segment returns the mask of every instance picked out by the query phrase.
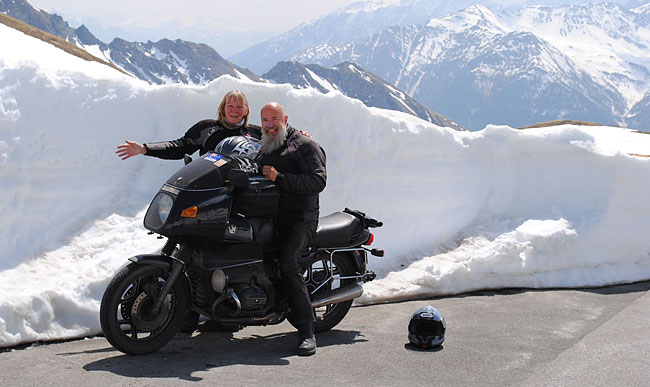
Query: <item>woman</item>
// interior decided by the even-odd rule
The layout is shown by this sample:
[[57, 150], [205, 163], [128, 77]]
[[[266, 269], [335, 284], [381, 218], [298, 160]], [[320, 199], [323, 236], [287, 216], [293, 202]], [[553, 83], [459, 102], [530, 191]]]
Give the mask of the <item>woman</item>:
[[123, 160], [141, 154], [166, 159], [182, 159], [186, 153], [190, 155], [199, 149], [200, 155], [213, 150], [220, 141], [228, 137], [240, 135], [249, 135], [257, 139], [261, 138], [261, 128], [255, 125], [248, 125], [249, 107], [247, 99], [241, 91], [233, 90], [226, 93], [219, 106], [217, 120], [209, 119], [200, 121], [187, 130], [183, 137], [176, 140], [142, 144], [134, 141], [126, 140], [124, 144], [117, 146], [116, 154]]

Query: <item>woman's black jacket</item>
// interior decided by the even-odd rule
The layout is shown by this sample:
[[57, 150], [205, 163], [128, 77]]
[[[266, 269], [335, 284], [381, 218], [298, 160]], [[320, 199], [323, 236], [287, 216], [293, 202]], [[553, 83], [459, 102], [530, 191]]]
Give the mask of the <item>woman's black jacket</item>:
[[142, 144], [147, 148], [146, 155], [164, 159], [182, 159], [185, 154], [191, 155], [198, 149], [201, 155], [212, 150], [224, 139], [228, 137], [240, 135], [249, 135], [257, 139], [261, 139], [261, 132], [259, 127], [254, 125], [232, 129], [225, 128], [219, 121], [212, 119], [207, 119], [198, 122], [188, 129], [186, 133], [180, 138], [176, 140]]

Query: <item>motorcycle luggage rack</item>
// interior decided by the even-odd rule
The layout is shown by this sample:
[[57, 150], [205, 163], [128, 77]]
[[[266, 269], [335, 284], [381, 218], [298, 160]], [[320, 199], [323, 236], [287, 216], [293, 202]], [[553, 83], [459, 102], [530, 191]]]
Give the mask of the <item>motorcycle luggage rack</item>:
[[[329, 277], [327, 278], [318, 286], [310, 294], [314, 294], [318, 291], [325, 285], [335, 279], [333, 272], [333, 256], [335, 253], [348, 252], [355, 252], [366, 251], [368, 250], [360, 246], [359, 248], [349, 248], [329, 250], [325, 250], [329, 255], [329, 259], [327, 259], [328, 265], [327, 269], [329, 273]], [[339, 276], [338, 279], [341, 280], [353, 279], [362, 280], [366, 277], [366, 273], [362, 273], [364, 274], [353, 276]], [[368, 265], [367, 264], [367, 257], [364, 253], [364, 266]]]

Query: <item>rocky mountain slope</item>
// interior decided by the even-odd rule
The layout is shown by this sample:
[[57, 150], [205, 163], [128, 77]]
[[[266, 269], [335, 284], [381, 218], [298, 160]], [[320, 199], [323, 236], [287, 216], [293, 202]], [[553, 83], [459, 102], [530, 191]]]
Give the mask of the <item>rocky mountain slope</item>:
[[314, 88], [325, 94], [336, 90], [350, 97], [358, 99], [370, 106], [405, 112], [441, 126], [451, 127], [457, 130], [463, 130], [464, 128], [450, 119], [421, 104], [402, 91], [397, 89], [377, 76], [350, 62], [341, 63], [331, 68], [326, 68], [315, 64], [305, 65], [295, 62], [288, 62], [284, 61], [277, 64], [268, 72], [261, 76], [276, 83], [288, 83], [297, 88]]
[[184, 83], [189, 84], [203, 84], [225, 74], [241, 79], [250, 79], [256, 81], [263, 81], [259, 77], [249, 70], [242, 68], [223, 58], [213, 49], [207, 45], [180, 40], [163, 39], [156, 42], [130, 42], [117, 38], [107, 44], [99, 40], [83, 25], [76, 29], [72, 28], [59, 16], [35, 9], [26, 0], [0, 0], [0, 12], [22, 21], [44, 31], [60, 37], [80, 47], [97, 57], [113, 63], [136, 77], [154, 84]]

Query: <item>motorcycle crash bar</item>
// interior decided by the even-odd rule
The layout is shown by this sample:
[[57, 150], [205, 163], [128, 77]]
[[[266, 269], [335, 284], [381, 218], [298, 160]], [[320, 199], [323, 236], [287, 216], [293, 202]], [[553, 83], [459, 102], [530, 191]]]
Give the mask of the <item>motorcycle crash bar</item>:
[[342, 302], [354, 299], [360, 297], [363, 293], [363, 288], [358, 284], [354, 284], [341, 288], [335, 290], [326, 297], [315, 300], [311, 302], [311, 307], [314, 308]]

